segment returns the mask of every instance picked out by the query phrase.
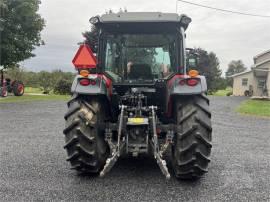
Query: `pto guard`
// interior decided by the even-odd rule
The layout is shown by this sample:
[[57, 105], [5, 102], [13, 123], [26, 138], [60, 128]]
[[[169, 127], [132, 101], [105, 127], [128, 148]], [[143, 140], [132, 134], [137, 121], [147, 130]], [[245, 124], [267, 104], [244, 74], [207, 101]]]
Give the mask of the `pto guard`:
[[190, 86], [186, 84], [185, 85], [181, 85], [179, 84], [181, 80], [183, 80], [188, 79], [192, 77], [187, 76], [181, 77], [177, 77], [174, 79], [169, 87], [170, 91], [170, 95], [191, 95], [205, 93], [207, 90], [207, 85], [206, 80], [204, 76], [199, 76], [193, 78], [198, 80], [198, 84], [194, 86]]
[[[112, 86], [111, 85], [111, 81], [103, 75], [99, 74], [91, 74], [87, 77], [84, 77], [80, 75], [77, 75], [74, 80], [72, 85], [71, 90], [72, 93], [88, 95], [105, 95], [109, 98], [111, 95], [111, 90]], [[79, 79], [88, 79], [87, 78], [96, 82], [95, 83], [94, 85], [92, 84], [85, 86], [81, 85], [79, 81], [81, 80]]]

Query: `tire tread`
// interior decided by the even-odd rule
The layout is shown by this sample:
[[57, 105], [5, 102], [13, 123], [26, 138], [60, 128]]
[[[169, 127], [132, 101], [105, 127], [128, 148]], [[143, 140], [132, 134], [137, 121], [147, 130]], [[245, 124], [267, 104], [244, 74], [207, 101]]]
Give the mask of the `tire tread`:
[[[63, 132], [65, 134], [65, 138], [66, 142], [63, 149], [66, 149], [68, 156], [67, 161], [69, 161], [71, 165], [71, 169], [73, 169], [80, 173], [91, 173], [95, 174], [99, 172], [103, 167], [107, 158], [108, 152], [105, 153], [105, 154], [100, 151], [107, 151], [107, 148], [106, 144], [100, 144], [99, 141], [104, 141], [104, 139], [100, 138], [97, 128], [98, 121], [98, 115], [101, 121], [103, 119], [104, 113], [100, 110], [104, 110], [99, 106], [102, 106], [102, 101], [98, 99], [88, 100], [77, 97], [68, 102], [68, 111], [65, 116], [66, 123], [66, 127]], [[92, 123], [89, 126], [88, 122]], [[87, 120], [91, 117], [91, 120]], [[105, 146], [106, 148], [100, 148]]]
[[204, 95], [197, 95], [195, 96], [190, 96], [190, 98], [185, 100], [181, 99], [177, 100], [176, 102], [177, 116], [178, 123], [181, 129], [176, 137], [175, 144], [173, 148], [173, 166], [175, 173], [176, 177], [180, 179], [191, 180], [197, 179], [199, 178], [208, 171], [208, 164], [210, 161], [209, 155], [210, 156], [212, 146], [211, 141], [212, 137], [211, 132], [212, 132], [211, 119], [211, 113], [209, 109], [209, 99]]

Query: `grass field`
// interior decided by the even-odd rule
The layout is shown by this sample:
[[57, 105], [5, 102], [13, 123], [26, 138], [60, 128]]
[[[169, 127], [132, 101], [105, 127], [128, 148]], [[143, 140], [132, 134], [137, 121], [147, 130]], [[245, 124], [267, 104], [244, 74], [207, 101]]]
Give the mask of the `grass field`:
[[8, 97], [0, 99], [0, 103], [9, 103], [26, 102], [42, 101], [57, 100], [65, 100], [63, 101], [69, 100], [70, 96], [68, 95], [30, 95], [26, 94], [24, 95], [19, 97], [10, 95]]
[[26, 94], [29, 93], [42, 94], [43, 92], [40, 88], [26, 87], [25, 88], [25, 92]]
[[237, 112], [244, 114], [247, 114], [261, 116], [270, 117], [270, 101], [256, 100], [248, 100], [243, 102], [242, 102], [240, 106], [237, 108]]
[[43, 94], [43, 91], [39, 88], [29, 87], [25, 87], [25, 94], [22, 96], [14, 96], [13, 93], [9, 93], [8, 97], [4, 98], [0, 98], [0, 103], [8, 103], [27, 102], [42, 101], [57, 100], [69, 100], [70, 96], [68, 95], [56, 95], [52, 93], [48, 95]]

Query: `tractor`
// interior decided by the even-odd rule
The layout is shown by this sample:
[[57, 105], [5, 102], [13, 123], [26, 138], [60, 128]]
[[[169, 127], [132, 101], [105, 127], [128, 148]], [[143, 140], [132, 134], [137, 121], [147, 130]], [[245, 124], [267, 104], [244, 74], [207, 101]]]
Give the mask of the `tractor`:
[[0, 97], [7, 97], [8, 95], [8, 93], [12, 93], [12, 91], [15, 96], [22, 96], [24, 93], [24, 86], [23, 82], [15, 80], [14, 81], [10, 81], [12, 80], [8, 78], [4, 78], [4, 68], [1, 68], [0, 71]]
[[75, 78], [71, 87], [72, 99], [67, 103], [68, 110], [64, 117], [66, 121], [64, 132], [65, 138], [65, 148], [72, 168], [79, 173], [104, 176], [111, 170], [120, 157], [128, 156], [132, 158], [146, 155], [154, 158], [165, 177], [169, 179], [173, 173], [177, 179], [197, 180], [207, 172], [210, 159], [212, 135], [211, 114], [209, 107], [209, 100], [206, 96], [207, 86], [205, 77], [200, 75], [196, 68], [198, 63], [196, 55], [191, 49], [186, 48], [185, 40], [186, 36], [185, 32], [192, 19], [186, 15], [180, 15], [172, 13], [148, 12], [120, 12], [91, 17], [90, 22], [96, 31], [96, 40], [93, 40], [93, 44], [82, 44], [73, 61], [78, 73]]

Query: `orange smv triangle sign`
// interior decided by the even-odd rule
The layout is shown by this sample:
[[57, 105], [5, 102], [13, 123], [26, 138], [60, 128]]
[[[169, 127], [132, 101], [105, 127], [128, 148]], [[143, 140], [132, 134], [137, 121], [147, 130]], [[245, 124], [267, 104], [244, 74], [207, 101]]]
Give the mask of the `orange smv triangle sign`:
[[72, 62], [76, 68], [95, 68], [97, 64], [97, 62], [96, 58], [88, 45], [84, 44], [82, 45], [81, 45]]

